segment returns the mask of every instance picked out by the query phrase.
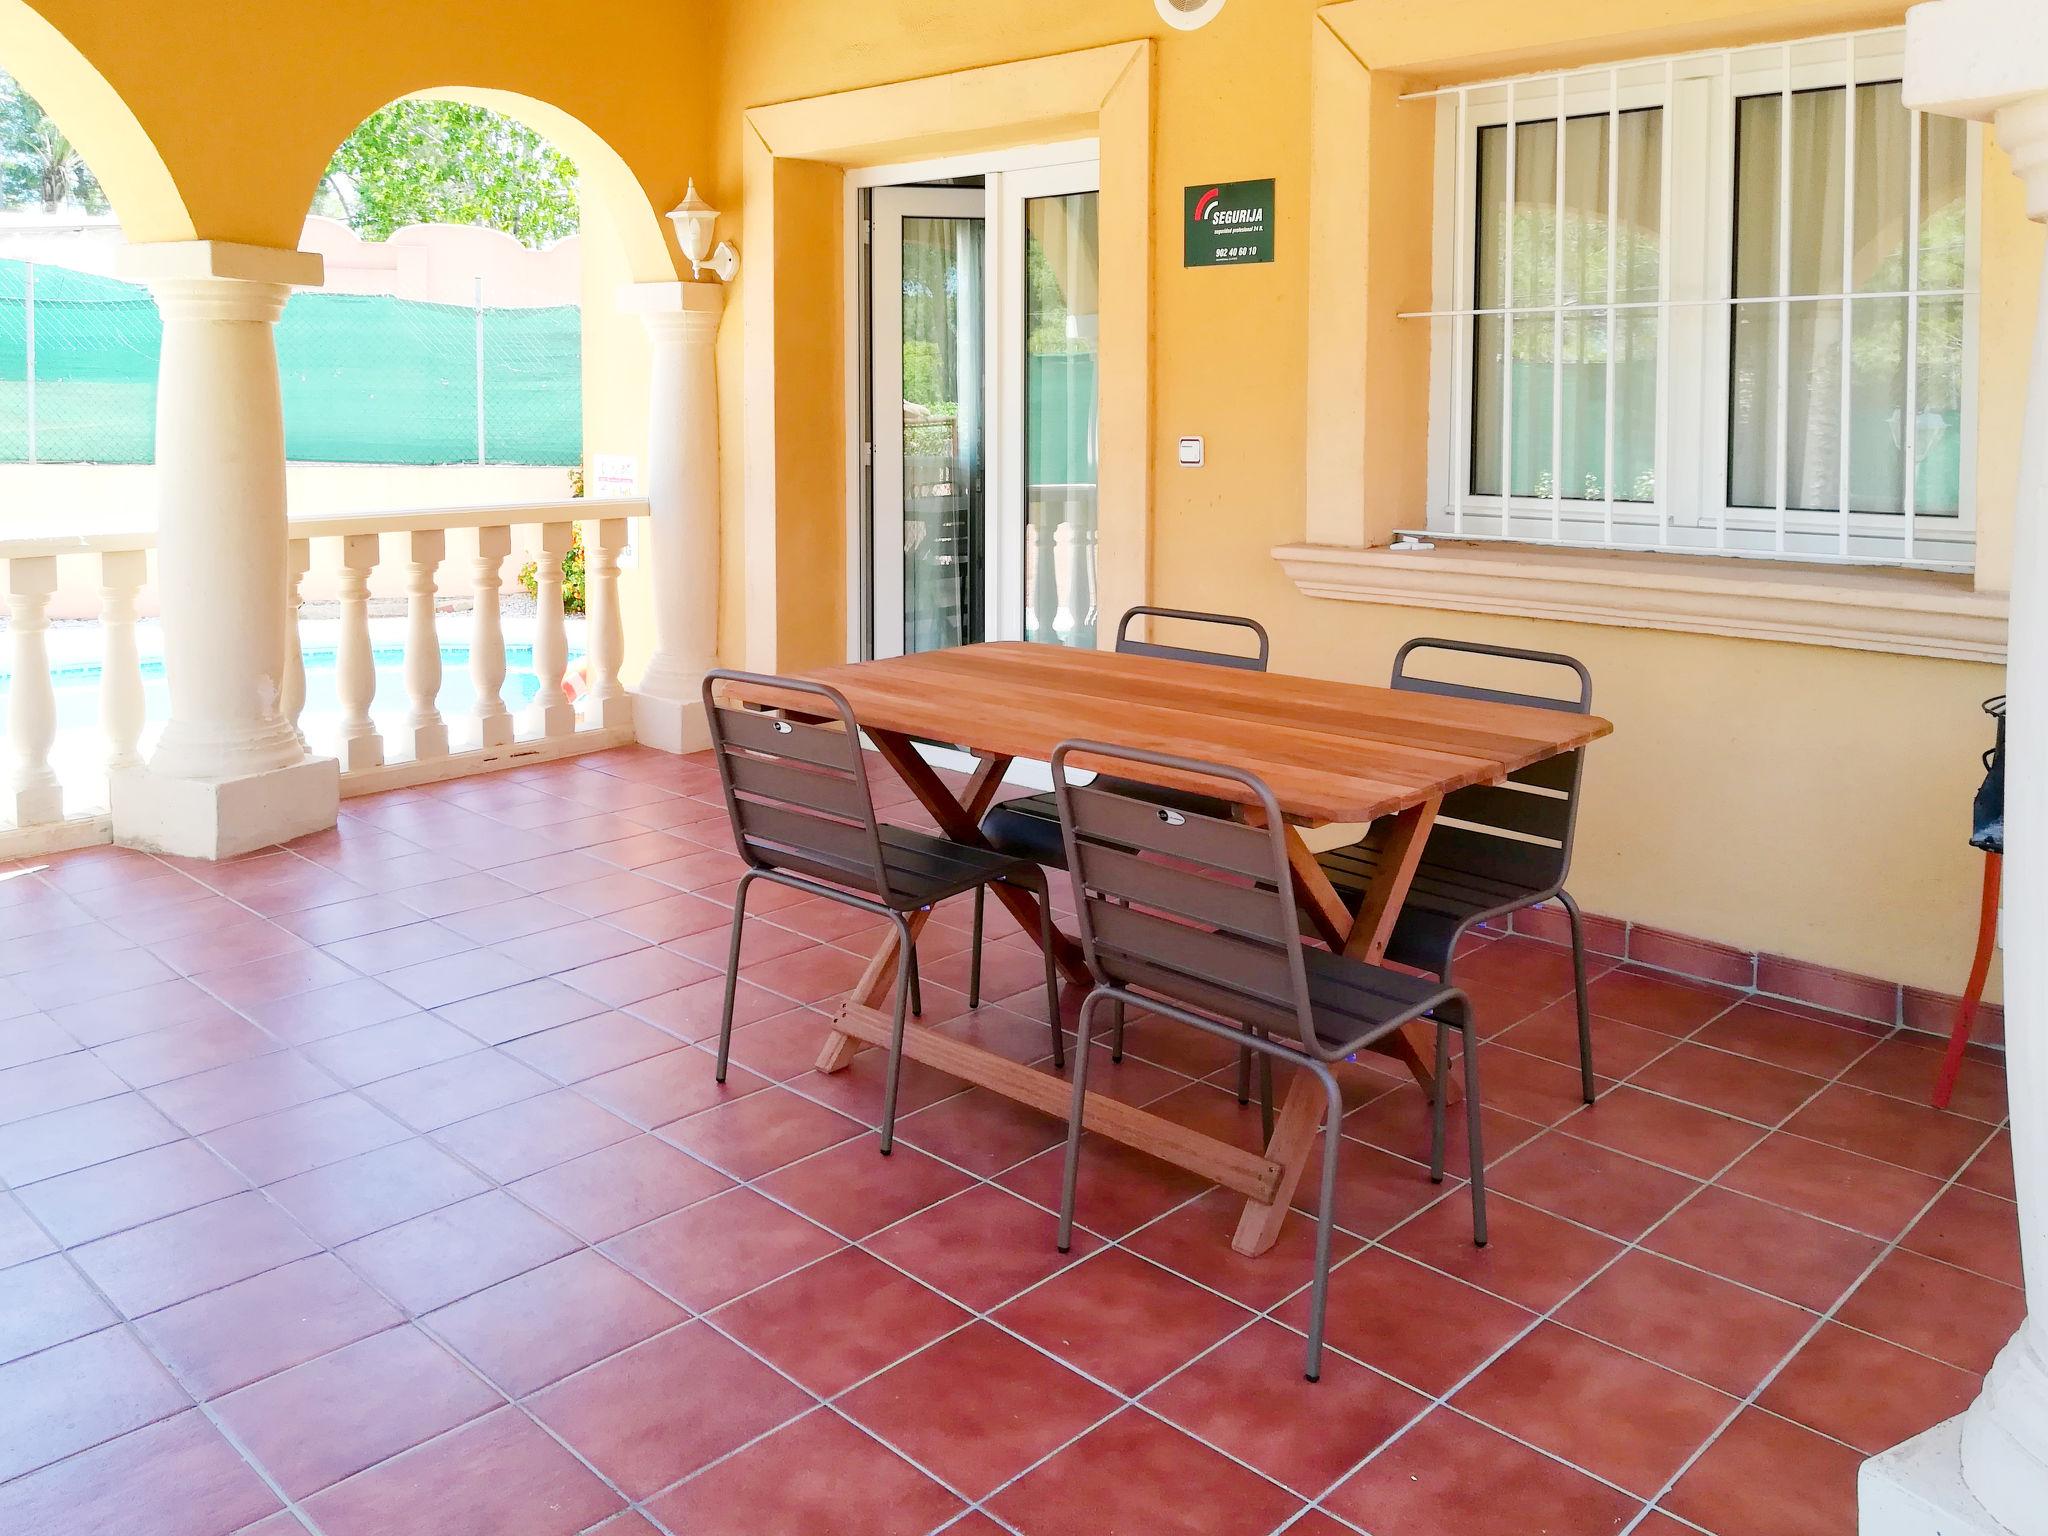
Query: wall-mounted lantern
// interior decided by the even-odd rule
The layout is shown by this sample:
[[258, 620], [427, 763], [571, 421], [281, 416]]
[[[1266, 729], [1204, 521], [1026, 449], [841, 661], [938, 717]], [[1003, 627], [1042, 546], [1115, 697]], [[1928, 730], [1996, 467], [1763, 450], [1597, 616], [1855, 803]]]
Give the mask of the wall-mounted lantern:
[[739, 257], [736, 247], [729, 241], [718, 242], [714, 248], [715, 226], [720, 213], [700, 197], [691, 178], [684, 199], [666, 215], [676, 226], [679, 247], [692, 268], [693, 277], [700, 277], [707, 265], [721, 281], [730, 282], [736, 275]]

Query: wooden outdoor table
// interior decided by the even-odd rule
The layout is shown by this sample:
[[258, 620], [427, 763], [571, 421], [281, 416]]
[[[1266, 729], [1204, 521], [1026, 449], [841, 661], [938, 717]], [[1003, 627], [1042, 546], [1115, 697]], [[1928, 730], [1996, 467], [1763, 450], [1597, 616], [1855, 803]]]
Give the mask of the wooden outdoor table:
[[[1443, 796], [1468, 785], [1499, 783], [1507, 774], [1610, 733], [1609, 722], [1592, 716], [1049, 645], [1001, 642], [819, 669], [802, 675], [841, 691], [872, 741], [949, 838], [986, 847], [978, 826], [1014, 758], [1047, 759], [1062, 740], [1085, 738], [1233, 765], [1264, 779], [1288, 821], [1287, 842], [1296, 895], [1314, 930], [1334, 949], [1369, 962], [1382, 958]], [[1088, 1129], [1148, 1152], [1246, 1196], [1233, 1247], [1245, 1254], [1261, 1254], [1276, 1240], [1318, 1131], [1325, 1101], [1315, 1079], [1296, 1073], [1263, 1153], [1255, 1153], [1091, 1091], [1083, 1115]], [[1063, 1119], [1070, 1091], [1063, 1079], [916, 1023], [905, 1029], [907, 1057]], [[892, 1019], [880, 1008], [893, 986], [897, 954], [893, 936], [882, 943], [859, 983], [838, 1006], [818, 1070], [841, 1071], [864, 1045], [887, 1046]], [[1300, 826], [1385, 822], [1377, 876], [1354, 917], [1297, 830]], [[979, 765], [957, 796], [919, 754], [912, 738], [956, 743], [975, 752]], [[1427, 1089], [1434, 1063], [1428, 1026], [1418, 1021], [1377, 1047], [1403, 1061]], [[1117, 772], [1233, 798], [1239, 787], [1118, 763]], [[1038, 905], [1028, 892], [997, 884], [991, 889], [1037, 943]], [[1077, 943], [1055, 928], [1054, 959], [1068, 980], [1089, 981]], [[726, 685], [731, 700], [801, 709], [813, 699]], [[914, 934], [930, 914], [912, 913]]]

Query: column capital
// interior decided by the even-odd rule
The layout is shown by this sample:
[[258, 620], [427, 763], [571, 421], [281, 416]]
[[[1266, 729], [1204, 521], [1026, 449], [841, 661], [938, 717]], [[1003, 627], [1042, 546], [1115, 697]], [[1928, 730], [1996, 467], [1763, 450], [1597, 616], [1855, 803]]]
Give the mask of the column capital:
[[668, 281], [622, 285], [617, 300], [622, 311], [638, 314], [651, 332], [679, 331], [692, 336], [714, 336], [726, 301], [724, 285], [710, 282]]
[[324, 259], [317, 253], [203, 240], [141, 244], [123, 249], [118, 267], [123, 276], [146, 282], [166, 318], [275, 323], [295, 286], [318, 286], [324, 278]]
[[1931, 0], [1908, 11], [1903, 98], [1908, 108], [1994, 124], [1998, 140], [2025, 184], [2029, 217], [2048, 222], [2048, 7], [2035, 0]]

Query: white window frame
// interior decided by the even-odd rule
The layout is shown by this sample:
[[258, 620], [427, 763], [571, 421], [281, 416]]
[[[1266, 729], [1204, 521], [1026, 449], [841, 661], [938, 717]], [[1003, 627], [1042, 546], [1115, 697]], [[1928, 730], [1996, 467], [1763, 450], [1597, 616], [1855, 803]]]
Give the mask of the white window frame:
[[[1814, 512], [1784, 505], [1786, 434], [1780, 417], [1778, 507], [1761, 509], [1729, 505], [1727, 454], [1736, 102], [1742, 97], [1894, 81], [1903, 75], [1904, 33], [1886, 30], [1610, 64], [1421, 93], [1437, 101], [1437, 155], [1432, 309], [1403, 318], [1432, 326], [1429, 516], [1410, 536], [1963, 570], [1974, 565], [1981, 134], [1967, 135], [1959, 516], [1913, 513], [1917, 375], [1912, 349], [1920, 294], [1908, 296], [1905, 514], [1849, 512], [1848, 433], [1842, 433], [1841, 509]], [[1550, 497], [1476, 495], [1470, 489], [1478, 135], [1484, 126], [1606, 115], [1613, 144], [1620, 113], [1662, 107], [1659, 296], [1650, 307], [1659, 316], [1654, 502], [1614, 501], [1611, 433], [1605, 501], [1567, 499], [1555, 474]], [[1817, 300], [1855, 303], [1891, 296], [1852, 292], [1854, 92], [1850, 93], [1843, 281]], [[1608, 302], [1521, 307], [1508, 292], [1506, 329], [1533, 322], [1559, 328], [1568, 314], [1607, 315], [1611, 339], [1616, 307]], [[1918, 203], [1919, 113], [1913, 114], [1911, 203]], [[1511, 371], [1501, 401], [1504, 438], [1513, 420]], [[1610, 342], [1606, 421], [1613, 422], [1614, 350]], [[1562, 407], [1552, 417], [1553, 460], [1561, 458]], [[1908, 291], [1917, 288], [1918, 240], [1910, 244]], [[1786, 364], [1789, 327], [1778, 326], [1780, 379]], [[1619, 155], [1610, 154], [1609, 207], [1614, 208]], [[1789, 247], [1790, 221], [1780, 215], [1781, 252]], [[1514, 134], [1510, 133], [1506, 180], [1512, 187]], [[1704, 185], [1704, 196], [1681, 196], [1676, 189]], [[1553, 366], [1562, 371], [1563, 349], [1553, 345]], [[1610, 245], [1608, 299], [1616, 274]], [[1777, 390], [1781, 414], [1789, 392]]]

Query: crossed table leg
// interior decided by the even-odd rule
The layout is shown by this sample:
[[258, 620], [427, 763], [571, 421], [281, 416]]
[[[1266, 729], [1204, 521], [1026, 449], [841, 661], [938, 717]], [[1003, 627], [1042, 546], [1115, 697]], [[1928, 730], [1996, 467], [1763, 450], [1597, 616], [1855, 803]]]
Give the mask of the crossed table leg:
[[[1247, 1197], [1233, 1246], [1242, 1254], [1263, 1254], [1276, 1240], [1315, 1140], [1323, 1109], [1322, 1094], [1313, 1077], [1296, 1074], [1262, 1155], [1092, 1091], [1085, 1097], [1085, 1128], [1164, 1159]], [[1289, 828], [1288, 843], [1297, 896], [1325, 941], [1351, 955], [1375, 961], [1382, 955], [1436, 809], [1434, 800], [1392, 818], [1374, 885], [1354, 921], [1298, 834]], [[1069, 1111], [1069, 1086], [1058, 1077], [913, 1021], [905, 1029], [904, 1055], [1059, 1118]], [[870, 730], [871, 740], [950, 839], [986, 847], [978, 827], [1012, 759], [986, 755], [957, 797], [904, 735]], [[882, 1008], [894, 985], [899, 950], [892, 935], [882, 943], [856, 986], [840, 1004], [815, 1066], [824, 1073], [842, 1071], [865, 1045], [887, 1046], [892, 1020]], [[1378, 1047], [1404, 1061], [1428, 1090], [1433, 1061], [1426, 1027], [1418, 1024]], [[1028, 892], [999, 884], [991, 889], [1036, 944], [1040, 935], [1038, 901]], [[1065, 979], [1085, 986], [1089, 979], [1076, 942], [1054, 928], [1054, 961]], [[919, 911], [908, 916], [913, 935], [921, 930], [930, 914]]]

